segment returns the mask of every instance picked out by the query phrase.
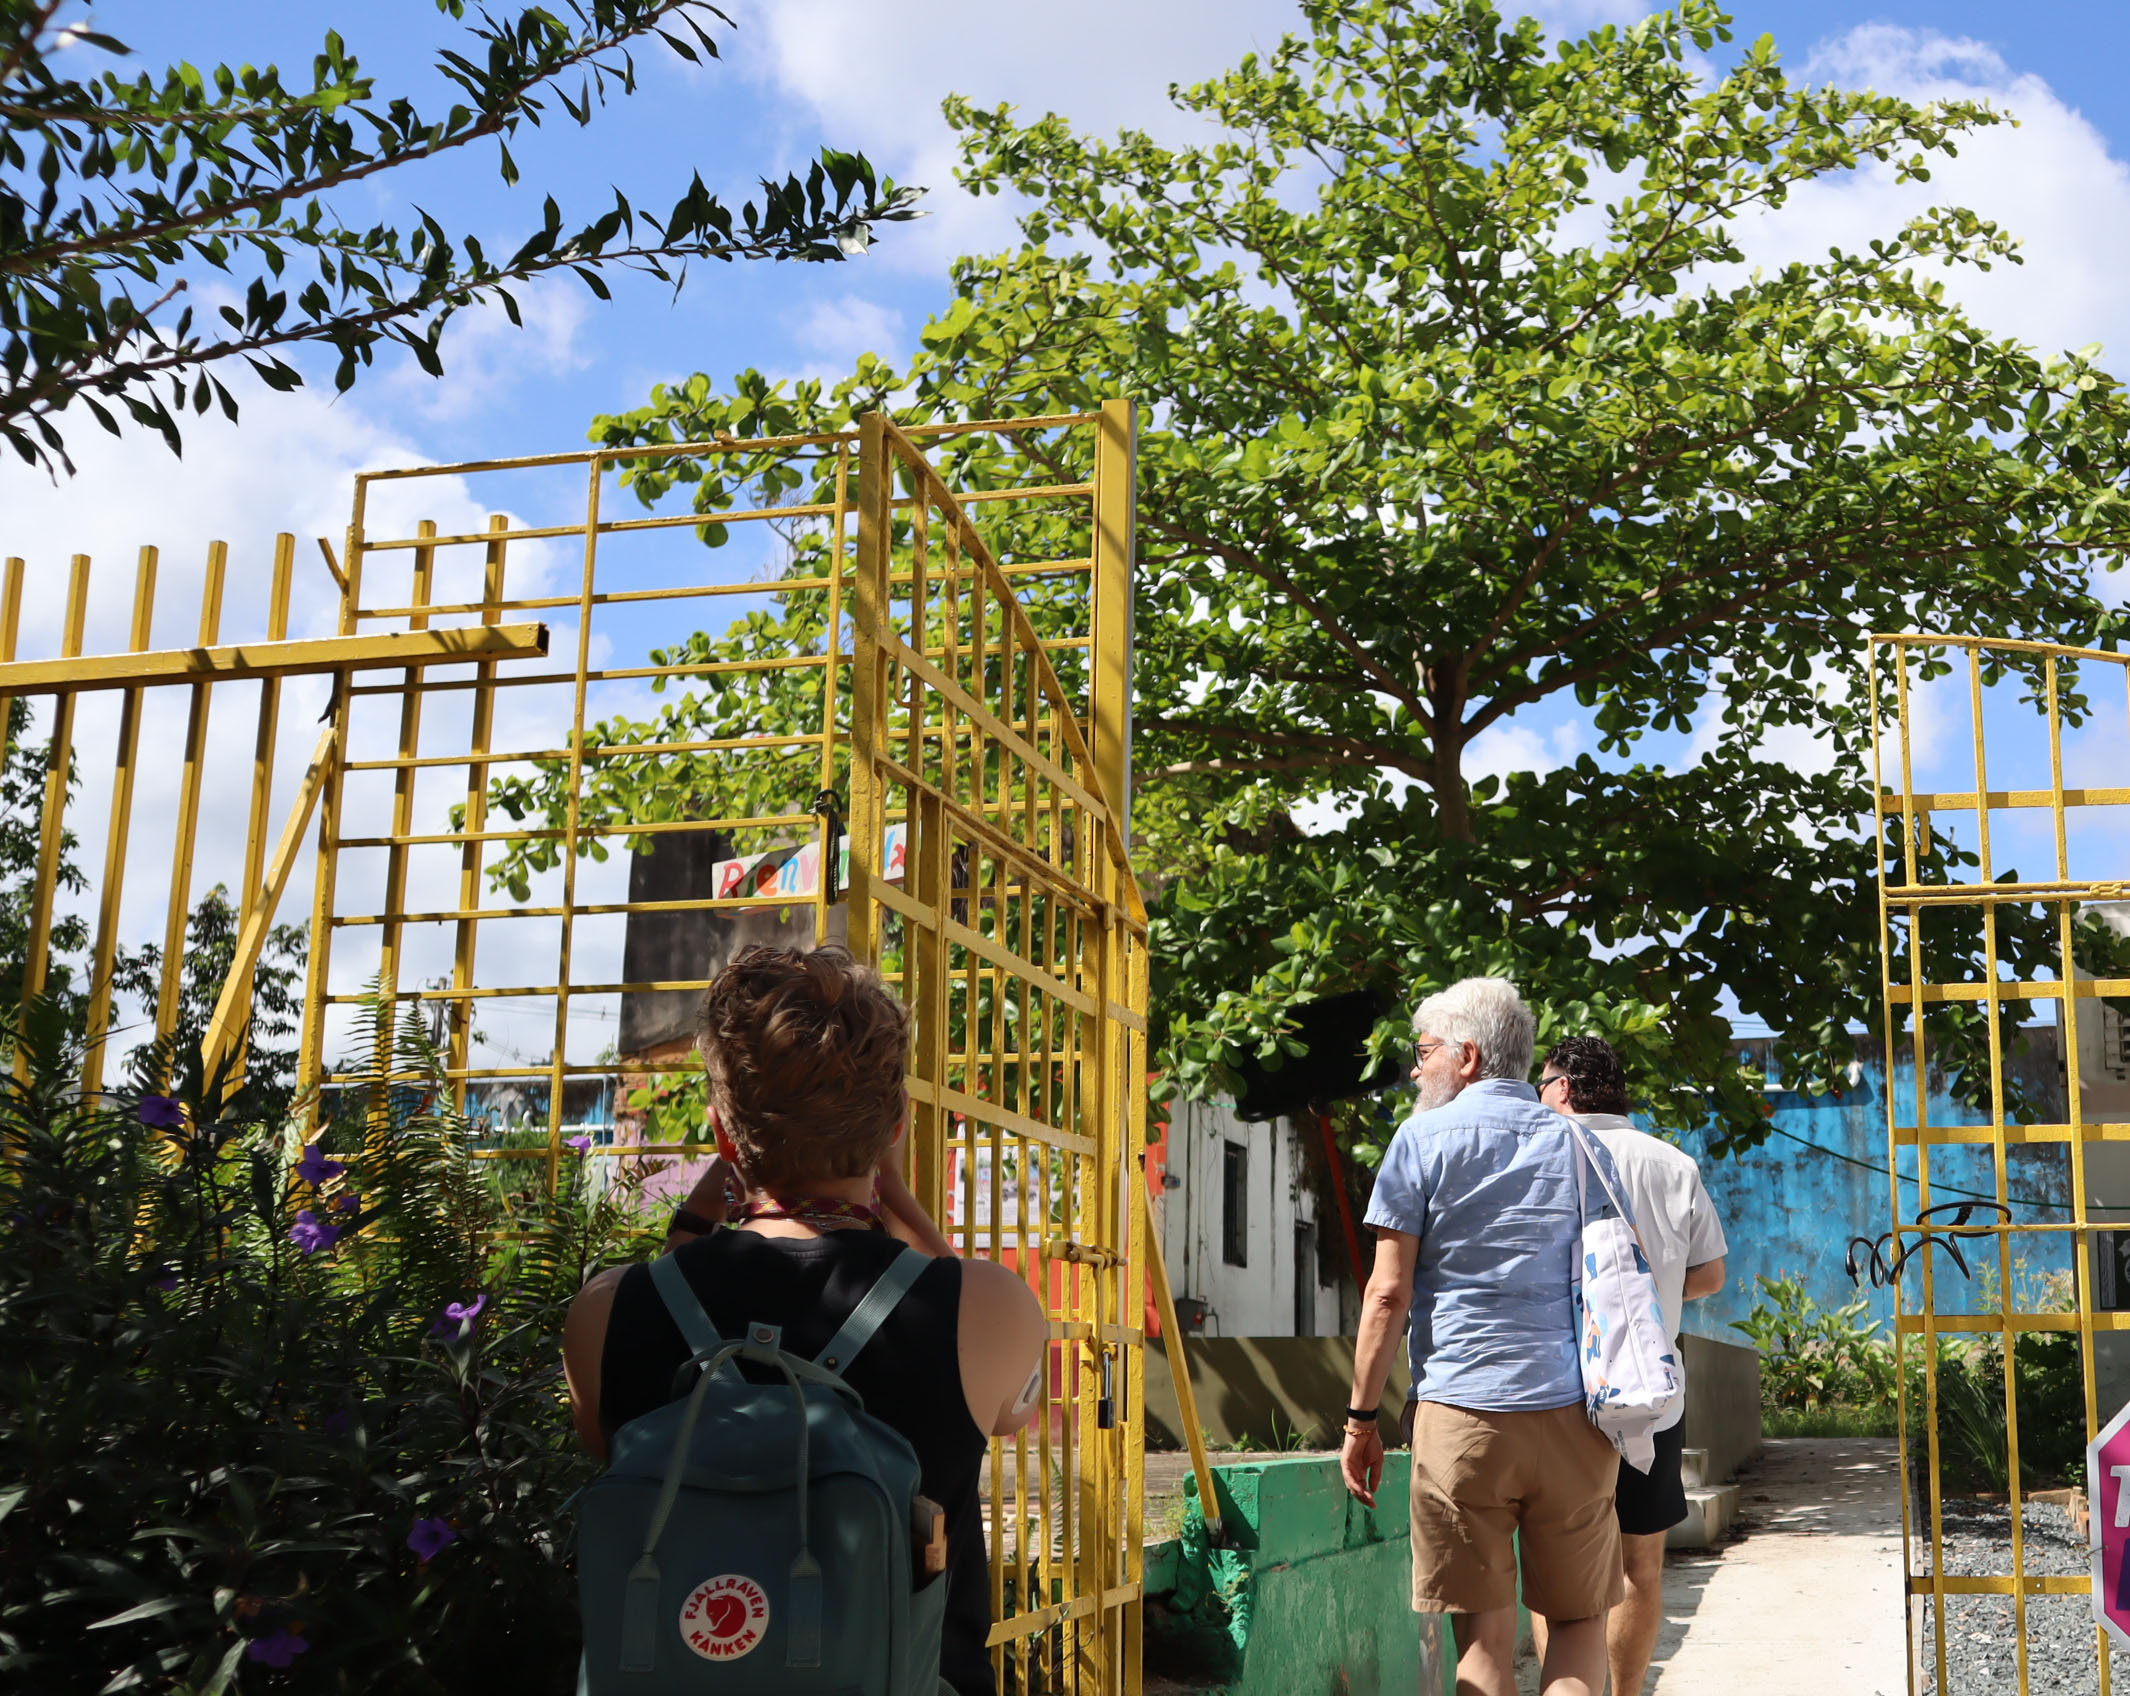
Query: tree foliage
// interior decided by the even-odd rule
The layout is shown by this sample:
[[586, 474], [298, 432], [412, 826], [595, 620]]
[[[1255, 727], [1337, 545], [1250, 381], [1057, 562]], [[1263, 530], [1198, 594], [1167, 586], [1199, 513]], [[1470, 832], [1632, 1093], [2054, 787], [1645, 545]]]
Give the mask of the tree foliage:
[[[328, 32], [307, 86], [270, 68], [174, 65], [160, 75], [78, 70], [81, 59], [130, 51], [111, 37], [57, 22], [60, 0], [0, 0], [0, 438], [28, 462], [70, 468], [58, 419], [76, 400], [114, 434], [123, 415], [179, 446], [183, 410], [239, 409], [214, 365], [240, 357], [273, 389], [302, 383], [285, 350], [321, 342], [338, 354], [335, 385], [344, 392], [382, 344], [396, 343], [437, 376], [442, 328], [459, 309], [494, 300], [518, 323], [514, 287], [551, 272], [571, 272], [603, 300], [603, 270], [630, 267], [680, 286], [690, 260], [752, 258], [834, 260], [865, 248], [874, 223], [911, 217], [914, 194], [879, 180], [863, 157], [825, 149], [805, 176], [763, 181], [760, 201], [729, 209], [697, 177], [662, 219], [619, 193], [600, 216], [573, 227], [550, 196], [536, 228], [506, 257], [422, 214], [413, 228], [343, 226], [329, 197], [357, 183], [493, 139], [504, 182], [519, 180], [510, 145], [522, 128], [557, 116], [584, 127], [610, 95], [635, 89], [633, 49], [655, 36], [690, 62], [719, 53], [706, 25], [724, 18], [707, 0], [570, 0], [501, 13], [482, 10], [435, 62], [457, 97], [442, 115], [423, 115], [406, 97], [382, 97], [337, 33]], [[230, 300], [199, 311], [181, 299], [205, 283]], [[463, 21], [466, 0], [435, 0], [444, 15]]]
[[[1878, 972], [1864, 635], [1939, 622], [1973, 634], [2115, 645], [2123, 626], [2089, 581], [2126, 538], [2130, 408], [2092, 352], [2042, 355], [1975, 325], [1947, 295], [1940, 268], [2017, 263], [2013, 237], [1965, 209], [1938, 207], [1853, 249], [1753, 270], [1743, 229], [1805, 188], [1875, 165], [1912, 181], [2006, 115], [1985, 105], [1797, 85], [1766, 37], [1705, 72], [1732, 32], [1710, 0], [1556, 44], [1480, 0], [1309, 0], [1303, 32], [1176, 98], [1212, 135], [1182, 148], [950, 101], [970, 187], [1026, 197], [1023, 246], [956, 264], [951, 297], [903, 368], [868, 359], [841, 383], [683, 380], [593, 432], [610, 446], [839, 427], [872, 405], [906, 418], [1053, 414], [1140, 395], [1136, 840], [1155, 890], [1156, 1007], [1170, 1079], [1194, 1094], [1225, 1083], [1243, 1053], [1280, 1054], [1283, 1009], [1308, 996], [1382, 983], [1402, 1005], [1469, 972], [1512, 974], [1542, 1010], [1542, 1039], [1588, 1030], [1621, 1046], [1659, 1123], [1720, 1122], [1719, 1147], [1759, 1140], [1762, 1082], [1732, 1052], [1723, 995], [1774, 1028], [1784, 1078], [1837, 1089], [1855, 1024], [1875, 1024]], [[1585, 714], [1600, 747], [1552, 770], [1472, 776], [1474, 742], [1537, 709]], [[2016, 976], [2052, 975], [2057, 944], [2048, 914], [2000, 907], [1998, 953]], [[1075, 472], [1030, 436], [969, 447], [956, 475]], [[1945, 1008], [1940, 1056], [1972, 1072], [1980, 1041], [1973, 1009]], [[1979, 945], [1949, 917], [1926, 940], [1938, 979]], [[1800, 727], [1826, 750], [1822, 770], [1772, 756], [1767, 738]], [[1705, 748], [1666, 761], [1644, 744], [1699, 727]], [[712, 471], [691, 493], [712, 518], [734, 489]]]

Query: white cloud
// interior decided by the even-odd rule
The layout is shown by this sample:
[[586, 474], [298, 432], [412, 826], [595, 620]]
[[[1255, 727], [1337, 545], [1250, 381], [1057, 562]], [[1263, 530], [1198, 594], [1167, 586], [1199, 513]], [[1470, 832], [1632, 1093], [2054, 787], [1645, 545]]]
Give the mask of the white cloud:
[[1875, 23], [1821, 45], [1802, 67], [1804, 76], [1915, 100], [1986, 99], [2020, 120], [1958, 139], [1958, 157], [1933, 160], [1929, 182], [1901, 184], [1889, 164], [1806, 185], [1781, 211], [1750, 221], [1740, 233], [1750, 259], [1761, 266], [1822, 258], [1831, 244], [1855, 253], [1932, 206], [1964, 206], [2002, 225], [2023, 244], [2024, 265], [1946, 268], [1947, 291], [1989, 331], [2018, 338], [2046, 355], [2100, 341], [2121, 357], [2130, 353], [2130, 303], [2119, 283], [2130, 266], [2130, 167], [2111, 154], [2106, 137], [2037, 76], [2014, 71], [1994, 49], [1975, 41]]
[[1500, 777], [1517, 772], [1529, 772], [1540, 776], [1575, 759], [1588, 746], [1586, 725], [1577, 720], [1568, 720], [1547, 731], [1506, 721], [1489, 727], [1467, 745], [1462, 764], [1466, 780], [1469, 784], [1489, 775]]
[[897, 362], [905, 349], [904, 318], [900, 312], [855, 294], [848, 293], [812, 304], [789, 324], [794, 343], [820, 365], [840, 375], [848, 372], [860, 355], [869, 353]]
[[1088, 0], [1067, 19], [1045, 8], [949, 0], [923, 5], [876, 0], [784, 0], [773, 6], [758, 4], [743, 15], [741, 39], [766, 81], [810, 109], [823, 133], [851, 139], [897, 181], [927, 186], [926, 217], [875, 250], [876, 263], [932, 273], [963, 252], [993, 251], [1017, 243], [1011, 197], [970, 197], [954, 183], [958, 147], [939, 110], [946, 95], [959, 92], [983, 107], [1011, 102], [1026, 121], [1055, 110], [1083, 133], [1105, 134], [1129, 126], [1174, 139], [1199, 130], [1198, 120], [1176, 111], [1167, 98], [1169, 84], [1198, 82], [1232, 67], [1246, 52], [1267, 50], [1300, 21], [1293, 0], [1167, 0], [1152, 6], [1130, 0]]
[[581, 343], [592, 303], [587, 291], [572, 278], [556, 276], [515, 290], [523, 326], [513, 324], [500, 303], [485, 303], [455, 315], [445, 330], [440, 349], [445, 374], [441, 380], [428, 376], [413, 359], [397, 355], [365, 389], [373, 408], [435, 420], [457, 421], [507, 402], [511, 391], [529, 380], [558, 378], [587, 367], [591, 358]]

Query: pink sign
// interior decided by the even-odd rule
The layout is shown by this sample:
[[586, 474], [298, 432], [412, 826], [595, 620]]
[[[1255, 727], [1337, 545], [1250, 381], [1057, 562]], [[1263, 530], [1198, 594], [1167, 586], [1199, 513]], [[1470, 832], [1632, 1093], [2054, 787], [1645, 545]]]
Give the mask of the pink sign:
[[2130, 1651], [2130, 1538], [2130, 1406], [2123, 1408], [2088, 1446], [2087, 1455], [2090, 1518], [2092, 1597], [2095, 1616], [2119, 1649]]

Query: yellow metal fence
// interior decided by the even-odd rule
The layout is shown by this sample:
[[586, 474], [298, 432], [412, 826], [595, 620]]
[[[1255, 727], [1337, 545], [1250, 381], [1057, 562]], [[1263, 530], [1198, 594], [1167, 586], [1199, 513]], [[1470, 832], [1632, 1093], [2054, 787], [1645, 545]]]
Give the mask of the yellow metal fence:
[[[1950, 1654], [1951, 1640], [2010, 1635], [2017, 1694], [2055, 1686], [2031, 1679], [2031, 1648], [2045, 1636], [2092, 1645], [2102, 1696], [2112, 1689], [2108, 1644], [2091, 1622], [2085, 1562], [2036, 1560], [2023, 1488], [2021, 1372], [2001, 1368], [2002, 1444], [2010, 1554], [2001, 1571], [1963, 1571], [1947, 1556], [1947, 1464], [1954, 1419], [1947, 1350], [1991, 1346], [2008, 1369], [2024, 1337], [2072, 1332], [2079, 1347], [2086, 1437], [2114, 1410], [2100, 1402], [2110, 1337], [2130, 1328], [2130, 1313], [2097, 1310], [2091, 1248], [2095, 1224], [2091, 1170], [2099, 1152], [2129, 1140], [2130, 1112], [2099, 1112], [2087, 1066], [2108, 997], [2130, 996], [2130, 984], [2076, 971], [2075, 929], [2092, 902], [2124, 898], [2121, 837], [2082, 827], [2123, 818], [2087, 810], [2130, 806], [2130, 770], [2110, 788], [2066, 776], [2074, 755], [2119, 766], [2130, 721], [2130, 656], [2026, 643], [1907, 633], [1871, 638], [1871, 708], [1890, 707], [1894, 745], [1874, 741], [1888, 1115], [1888, 1166], [1894, 1202], [1890, 1240], [1901, 1391], [1905, 1580], [1912, 1692], [2009, 1689]], [[2054, 1010], [2064, 1061], [2062, 1122], [2022, 1123], [2011, 1107], [2017, 1002]], [[1931, 1104], [1932, 1030], [1963, 1011], [1980, 1016], [1974, 1051], [1986, 1053], [1986, 1076], [1969, 1081], [1986, 1106], [1987, 1123], [1941, 1123]], [[2041, 981], [2015, 981], [2003, 959], [2004, 928], [2016, 914], [2047, 918], [2057, 969]], [[2057, 1206], [2040, 1206], [2013, 1180], [2012, 1151], [2040, 1144], [2067, 1149], [2070, 1187]], [[2023, 1269], [2069, 1248], [2071, 1302], [2022, 1307]], [[1962, 1210], [1974, 1198], [1941, 1172], [1948, 1147], [1986, 1149], [1994, 1198]], [[2066, 721], [2073, 706], [2091, 714], [2087, 739], [2070, 747]], [[2010, 1619], [1978, 1617], [1979, 1598], [2006, 1598]], [[1930, 760], [1954, 766], [1958, 787], [1931, 784]], [[1975, 1262], [1971, 1278], [1945, 1250], [1950, 1243]], [[2016, 879], [2003, 869], [2017, 852], [2029, 871]], [[1896, 1057], [1913, 1064], [1897, 1085]]]

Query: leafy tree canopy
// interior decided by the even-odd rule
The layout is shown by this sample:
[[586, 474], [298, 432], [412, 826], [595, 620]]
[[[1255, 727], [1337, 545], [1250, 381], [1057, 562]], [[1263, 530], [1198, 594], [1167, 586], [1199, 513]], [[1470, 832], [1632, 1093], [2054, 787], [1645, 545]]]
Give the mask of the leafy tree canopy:
[[[1786, 1082], [1837, 1087], [1855, 1023], [1875, 1024], [1878, 973], [1863, 636], [1942, 619], [1969, 633], [2113, 645], [2123, 628], [2088, 582], [2129, 529], [2125, 396], [2091, 353], [2044, 357], [1975, 326], [1945, 295], [1939, 267], [2017, 262], [2011, 236], [1968, 211], [1940, 207], [1856, 250], [1750, 271], [1739, 226], [1807, 185], [1880, 163], [1915, 181], [2001, 112], [1793, 83], [1765, 37], [1706, 77], [1730, 23], [1710, 0], [1555, 45], [1481, 1], [1310, 0], [1305, 32], [1174, 98], [1216, 131], [1182, 149], [950, 101], [970, 187], [1028, 196], [1021, 248], [955, 266], [952, 297], [905, 368], [867, 359], [841, 383], [684, 380], [593, 432], [611, 446], [840, 427], [872, 406], [909, 418], [1050, 414], [1140, 395], [1137, 852], [1156, 893], [1156, 1004], [1172, 1081], [1195, 1093], [1226, 1083], [1243, 1054], [1281, 1052], [1283, 1008], [1309, 996], [1380, 982], [1403, 1004], [1467, 973], [1510, 973], [1543, 1011], [1542, 1037], [1596, 1031], [1623, 1048], [1660, 1123], [1718, 1122], [1732, 1147], [1762, 1136], [1761, 1078], [1736, 1062], [1721, 994], [1774, 1027]], [[1473, 739], [1522, 712], [1570, 700], [1595, 723], [1601, 750], [1547, 773], [1468, 777]], [[718, 778], [617, 762], [595, 819], [641, 805], [715, 804]], [[1078, 472], [1028, 435], [964, 447], [961, 479]], [[645, 465], [635, 487], [655, 500], [684, 475], [707, 518], [726, 508], [750, 467]], [[2003, 907], [1998, 950], [2017, 977], [2049, 974], [2056, 944], [2044, 914]], [[1715, 714], [1716, 746], [1688, 764], [1658, 764], [1637, 745]], [[1802, 772], [1767, 755], [1765, 737], [1790, 725], [1826, 743], [1832, 769]], [[1945, 1008], [1944, 1055], [1974, 1060], [1972, 1009]], [[1940, 968], [1975, 943], [1949, 919], [1927, 939]], [[552, 773], [514, 798], [518, 817], [562, 804]], [[716, 684], [666, 710], [675, 723], [715, 711]], [[1343, 823], [1305, 835], [1296, 810], [1331, 802]], [[662, 740], [666, 721], [604, 727], [611, 740]], [[730, 633], [762, 654], [777, 633]]]
[[[345, 391], [383, 343], [399, 343], [432, 375], [440, 374], [439, 335], [455, 311], [492, 300], [520, 321], [512, 286], [565, 270], [606, 299], [602, 270], [625, 266], [680, 284], [690, 259], [837, 259], [864, 248], [875, 223], [912, 217], [914, 193], [880, 181], [864, 158], [825, 149], [805, 177], [763, 182], [761, 201], [730, 210], [696, 178], [663, 219], [633, 206], [622, 193], [593, 221], [573, 228], [550, 196], [539, 227], [505, 257], [423, 215], [415, 228], [342, 226], [328, 201], [335, 190], [493, 138], [505, 183], [519, 180], [509, 143], [521, 128], [559, 114], [583, 127], [609, 94], [634, 90], [633, 48], [654, 35], [691, 62], [719, 52], [704, 24], [724, 16], [704, 0], [563, 0], [500, 14], [484, 10], [436, 63], [459, 96], [443, 115], [423, 115], [405, 97], [381, 97], [337, 33], [328, 33], [306, 87], [269, 68], [177, 65], [157, 76], [80, 67], [91, 54], [127, 55], [122, 42], [58, 20], [62, 0], [0, 0], [0, 438], [27, 462], [71, 469], [58, 419], [76, 400], [115, 434], [121, 413], [179, 446], [178, 417], [218, 404], [233, 419], [238, 405], [211, 366], [238, 356], [276, 390], [302, 383], [282, 351], [315, 341], [337, 352], [336, 387]], [[242, 300], [198, 312], [179, 298], [210, 277]], [[435, 0], [441, 13], [463, 21], [467, 0]]]

